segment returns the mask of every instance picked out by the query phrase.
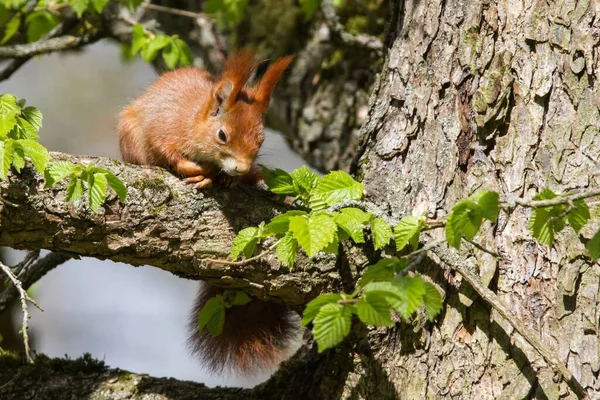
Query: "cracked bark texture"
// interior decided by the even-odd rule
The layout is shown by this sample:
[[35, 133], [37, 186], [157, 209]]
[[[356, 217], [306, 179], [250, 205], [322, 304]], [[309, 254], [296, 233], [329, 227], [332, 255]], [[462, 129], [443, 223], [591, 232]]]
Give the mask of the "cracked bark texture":
[[[482, 187], [529, 198], [546, 186], [557, 192], [600, 185], [599, 83], [600, 72], [597, 46], [599, 37], [598, 3], [566, 1], [555, 2], [523, 1], [494, 2], [424, 1], [394, 1], [395, 13], [384, 70], [372, 96], [372, 107], [362, 131], [363, 145], [354, 171], [363, 178], [368, 198], [397, 218], [407, 214], [427, 213], [428, 217], [443, 218], [455, 202]], [[556, 383], [554, 375], [541, 358], [508, 324], [472, 295], [472, 290], [449, 272], [437, 281], [446, 291], [446, 307], [434, 325], [417, 334], [404, 330], [387, 332], [377, 357], [401, 398], [483, 398], [487, 399], [542, 398], [576, 398], [564, 383]], [[580, 256], [585, 250], [577, 236], [569, 228], [560, 233], [553, 248], [538, 244], [530, 235], [526, 224], [531, 211], [519, 208], [510, 213], [502, 213], [496, 227], [486, 226], [477, 241], [503, 255], [501, 261], [475, 248], [463, 248], [464, 257], [477, 268], [482, 281], [491, 287], [519, 318], [540, 334], [541, 340], [555, 351], [591, 395], [600, 393], [600, 362], [598, 318], [600, 266]], [[581, 232], [588, 239], [598, 227], [596, 221]]]

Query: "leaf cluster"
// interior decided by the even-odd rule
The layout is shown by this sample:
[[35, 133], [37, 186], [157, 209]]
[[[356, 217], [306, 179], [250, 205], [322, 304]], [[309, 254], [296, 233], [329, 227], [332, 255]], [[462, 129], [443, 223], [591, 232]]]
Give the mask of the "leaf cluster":
[[198, 314], [198, 326], [199, 332], [206, 328], [213, 337], [218, 335], [222, 332], [225, 319], [225, 315], [226, 309], [236, 306], [241, 306], [248, 303], [252, 300], [247, 294], [242, 291], [226, 290], [222, 295], [220, 294], [208, 300]]
[[161, 33], [155, 34], [147, 30], [140, 23], [133, 26], [132, 35], [132, 43], [130, 49], [130, 56], [140, 55], [144, 61], [149, 62], [153, 61], [157, 56], [159, 52], [161, 52], [163, 60], [169, 69], [173, 69], [179, 66], [186, 66], [191, 65], [193, 61], [193, 57], [187, 43], [181, 39], [176, 35], [168, 36]]

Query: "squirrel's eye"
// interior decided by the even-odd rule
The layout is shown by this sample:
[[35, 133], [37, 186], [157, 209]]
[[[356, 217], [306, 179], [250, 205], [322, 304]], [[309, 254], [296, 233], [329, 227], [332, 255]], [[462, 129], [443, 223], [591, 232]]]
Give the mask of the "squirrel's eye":
[[219, 140], [224, 143], [227, 143], [227, 136], [223, 130], [224, 129], [219, 129], [218, 134]]

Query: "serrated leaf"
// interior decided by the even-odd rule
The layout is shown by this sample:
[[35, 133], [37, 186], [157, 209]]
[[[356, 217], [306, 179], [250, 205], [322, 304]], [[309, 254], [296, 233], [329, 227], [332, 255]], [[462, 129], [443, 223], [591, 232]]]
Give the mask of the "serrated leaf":
[[144, 61], [149, 62], [153, 61], [156, 56], [160, 50], [169, 44], [170, 38], [163, 34], [159, 34], [154, 37], [149, 39], [146, 46], [144, 46], [141, 52], [142, 57]]
[[9, 139], [4, 141], [0, 141], [0, 181], [6, 179], [9, 170], [12, 163], [13, 153], [14, 153], [13, 148], [13, 139]]
[[302, 190], [304, 194], [309, 195], [312, 191], [318, 184], [320, 179], [318, 175], [311, 170], [307, 166], [303, 166], [295, 170], [290, 173], [293, 180], [297, 185]]
[[392, 237], [392, 229], [386, 221], [381, 218], [372, 218], [370, 225], [373, 238], [374, 246], [375, 250], [381, 249], [388, 245]]
[[198, 314], [198, 325], [199, 331], [202, 331], [205, 327], [213, 337], [218, 336], [222, 331], [225, 319], [225, 306], [223, 298], [220, 294], [207, 301]]
[[393, 258], [385, 259], [380, 259], [377, 263], [368, 267], [359, 281], [357, 285], [360, 288], [371, 282], [382, 282], [391, 280], [395, 275], [399, 271], [406, 266], [406, 260], [404, 259], [400, 260], [395, 257]]
[[320, 295], [308, 303], [303, 313], [302, 320], [302, 325], [306, 326], [315, 318], [322, 307], [327, 304], [336, 303], [343, 298], [340, 294], [330, 293]]
[[590, 239], [586, 245], [586, 249], [587, 249], [592, 260], [597, 261], [600, 257], [600, 230], [598, 230], [594, 236]]
[[17, 140], [18, 144], [31, 161], [36, 169], [39, 173], [43, 173], [45, 169], [47, 164], [51, 158], [46, 148], [38, 142], [34, 140]]
[[82, 197], [84, 188], [82, 179], [78, 178], [72, 178], [69, 182], [66, 192], [66, 201], [77, 201]]
[[330, 216], [321, 214], [322, 215], [299, 216], [295, 216], [290, 218], [289, 228], [294, 237], [306, 252], [309, 257], [313, 257], [316, 253], [322, 250], [332, 243], [335, 237], [337, 229], [337, 224]]
[[17, 13], [6, 23], [5, 28], [5, 32], [4, 36], [0, 42], [0, 45], [3, 45], [9, 41], [18, 31], [20, 27], [21, 23], [21, 14]]
[[176, 67], [179, 60], [179, 49], [172, 41], [163, 49], [162, 54], [163, 59], [166, 65], [169, 69], [173, 69]]
[[410, 243], [413, 249], [416, 250], [418, 246], [420, 232], [424, 225], [423, 218], [411, 216], [406, 216], [400, 220], [394, 229], [394, 235], [397, 251], [402, 250], [406, 245]]
[[338, 255], [339, 251], [339, 245], [340, 239], [338, 234], [337, 231], [334, 234], [333, 240], [322, 250], [324, 253]]
[[113, 189], [119, 198], [121, 202], [125, 202], [127, 197], [127, 192], [128, 194], [127, 188], [123, 182], [111, 172], [105, 173], [107, 180], [108, 185]]
[[289, 221], [292, 216], [308, 215], [305, 211], [295, 210], [290, 210], [273, 218], [266, 226], [264, 232], [267, 235], [286, 233], [289, 229]]
[[140, 24], [135, 24], [132, 29], [132, 35], [131, 54], [134, 55], [138, 53], [147, 43], [149, 39], [145, 31], [143, 26]]
[[291, 269], [295, 262], [297, 257], [298, 245], [297, 241], [293, 237], [292, 233], [288, 232], [281, 240], [276, 249], [276, 254], [279, 261], [285, 266]]
[[429, 319], [431, 322], [440, 311], [442, 307], [443, 303], [442, 297], [441, 295], [434, 285], [428, 282], [424, 282], [425, 289], [425, 293], [423, 299], [424, 305], [429, 315]]
[[264, 181], [271, 191], [276, 194], [285, 195], [296, 195], [298, 194], [291, 175], [285, 171], [277, 168], [278, 169], [271, 170], [261, 165], [262, 170], [262, 174]]
[[49, 188], [58, 182], [62, 180], [73, 172], [75, 168], [74, 164], [68, 161], [58, 161], [53, 163], [44, 171], [45, 181], [45, 188]]
[[37, 132], [42, 126], [43, 116], [39, 109], [29, 106], [22, 110], [24, 117], [35, 129]]
[[357, 221], [346, 214], [338, 213], [334, 219], [338, 226], [356, 243], [364, 243], [363, 225]]
[[20, 173], [22, 169], [25, 165], [25, 155], [22, 148], [18, 145], [18, 141], [16, 141], [14, 145], [12, 165], [16, 172]]
[[232, 260], [236, 260], [239, 256], [242, 252], [246, 258], [250, 258], [254, 252], [257, 243], [259, 238], [259, 229], [255, 227], [249, 227], [240, 231], [236, 237], [233, 242], [232, 251]]
[[175, 39], [174, 42], [178, 49], [179, 55], [179, 64], [182, 66], [188, 66], [193, 64], [193, 56], [189, 47], [186, 42], [181, 39]]
[[362, 224], [366, 224], [368, 222], [373, 218], [373, 214], [369, 213], [357, 208], [349, 207], [348, 208], [344, 208], [340, 210], [340, 213], [344, 214], [350, 217], [358, 222]]
[[20, 129], [21, 134], [19, 138], [31, 140], [38, 142], [39, 140], [37, 129], [26, 120], [20, 117], [17, 117], [17, 125]]
[[585, 226], [591, 217], [589, 208], [585, 200], [578, 200], [573, 202], [574, 207], [567, 216], [567, 220], [569, 221], [569, 224], [574, 230], [577, 234]]
[[342, 342], [343, 340], [350, 332], [352, 311], [351, 307], [335, 303], [330, 303], [321, 307], [316, 317], [314, 318], [313, 335], [318, 346], [318, 351], [321, 352]]
[[27, 15], [26, 19], [27, 29], [27, 37], [29, 42], [34, 42], [40, 39], [49, 32], [60, 23], [60, 20], [50, 12], [43, 10], [41, 11], [35, 11]]
[[105, 200], [107, 191], [107, 179], [105, 173], [95, 173], [88, 178], [88, 197], [90, 209], [95, 213], [96, 213]]
[[479, 205], [481, 209], [480, 212], [482, 217], [491, 221], [496, 222], [499, 210], [499, 195], [497, 192], [480, 190], [473, 194], [469, 198]]
[[87, 8], [89, 3], [89, 0], [69, 0], [69, 3], [74, 12], [76, 13], [78, 18], [80, 18]]
[[0, 139], [5, 138], [9, 132], [13, 129], [17, 121], [16, 119], [17, 115], [21, 113], [20, 107], [17, 103], [16, 97], [9, 94], [0, 95]]
[[91, 2], [94, 8], [97, 13], [101, 13], [105, 6], [108, 4], [109, 0], [91, 0]]
[[467, 200], [463, 200], [454, 206], [450, 215], [448, 216], [445, 231], [446, 239], [449, 245], [458, 249], [460, 248], [461, 238], [464, 236], [471, 239], [477, 232], [481, 224], [482, 218], [476, 214], [476, 212], [469, 207], [480, 207], [475, 203], [470, 202]]
[[546, 209], [542, 208], [538, 208], [533, 210], [528, 223], [532, 236], [537, 239], [541, 243], [551, 246], [554, 239], [554, 231], [552, 223], [550, 221], [551, 215]]
[[363, 185], [355, 180], [345, 172], [341, 171], [333, 171], [323, 177], [317, 186], [313, 191], [310, 200], [311, 207], [314, 210], [322, 209], [344, 201], [353, 200], [361, 200], [363, 193]]
[[223, 295], [224, 303], [225, 308], [229, 308], [235, 306], [241, 306], [249, 303], [252, 299], [246, 293], [240, 290], [226, 290]]
[[401, 293], [399, 301], [391, 301], [390, 305], [407, 321], [413, 313], [424, 303], [423, 298], [425, 294], [425, 282], [418, 276], [413, 277], [406, 277], [396, 278], [392, 281], [392, 285], [398, 288], [400, 293]]
[[390, 307], [385, 296], [377, 293], [367, 293], [357, 301], [355, 305], [356, 307], [356, 314], [362, 322], [375, 326], [390, 326], [394, 324], [390, 317]]

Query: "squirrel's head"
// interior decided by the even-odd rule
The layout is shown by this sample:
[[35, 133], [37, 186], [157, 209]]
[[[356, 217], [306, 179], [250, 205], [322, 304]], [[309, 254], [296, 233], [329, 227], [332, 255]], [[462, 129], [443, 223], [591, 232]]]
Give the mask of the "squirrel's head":
[[244, 87], [257, 65], [252, 53], [247, 50], [243, 50], [228, 59], [220, 79], [213, 86], [211, 96], [204, 110], [199, 116], [201, 120], [198, 126], [203, 131], [198, 133], [204, 138], [203, 146], [207, 146], [208, 153], [215, 157], [214, 161], [227, 175], [242, 175], [248, 173], [264, 140], [264, 130], [263, 126], [264, 116], [268, 108], [271, 94], [276, 84], [285, 70], [293, 60], [293, 56], [288, 56], [277, 60], [266, 70], [258, 84], [253, 87]]

